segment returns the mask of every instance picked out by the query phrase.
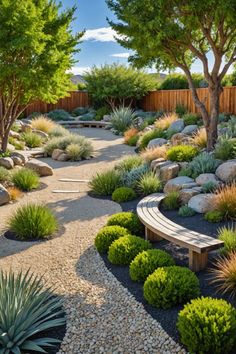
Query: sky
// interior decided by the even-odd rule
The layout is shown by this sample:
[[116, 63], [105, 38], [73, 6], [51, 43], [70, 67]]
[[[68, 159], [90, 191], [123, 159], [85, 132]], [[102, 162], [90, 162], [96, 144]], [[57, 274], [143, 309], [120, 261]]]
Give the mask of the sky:
[[[121, 46], [115, 41], [114, 34], [107, 21], [107, 17], [112, 20], [114, 19], [114, 15], [107, 7], [105, 0], [61, 0], [62, 4], [64, 8], [72, 7], [73, 5], [77, 5], [76, 18], [73, 24], [73, 31], [78, 32], [85, 30], [86, 32], [82, 39], [82, 43], [78, 44], [81, 50], [76, 56], [77, 62], [71, 71], [75, 74], [82, 74], [94, 65], [99, 66], [116, 62], [124, 64], [128, 64], [128, 56], [132, 52]], [[202, 66], [200, 61], [196, 61], [192, 67], [192, 72], [202, 72]], [[212, 54], [208, 55], [210, 66], [212, 63]], [[176, 71], [181, 72], [181, 70], [177, 70]]]

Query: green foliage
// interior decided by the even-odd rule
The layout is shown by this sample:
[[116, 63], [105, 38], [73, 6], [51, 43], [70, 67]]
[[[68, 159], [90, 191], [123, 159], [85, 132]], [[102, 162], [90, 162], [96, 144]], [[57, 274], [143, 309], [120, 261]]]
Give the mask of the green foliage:
[[183, 119], [186, 126], [189, 125], [195, 125], [199, 124], [200, 119], [199, 115], [191, 113], [187, 113], [183, 115], [182, 118]]
[[217, 223], [222, 221], [224, 217], [224, 216], [220, 211], [214, 210], [212, 211], [210, 211], [205, 214], [204, 217], [205, 220], [212, 223]]
[[[189, 87], [188, 81], [186, 75], [182, 74], [174, 73], [169, 75], [168, 75], [163, 82], [159, 85], [159, 89], [164, 90], [169, 90], [184, 89], [188, 89]], [[207, 87], [207, 83], [205, 80], [203, 75], [197, 73], [193, 73], [192, 75], [193, 79], [194, 87], [198, 88], [203, 87]]]
[[141, 136], [138, 143], [139, 147], [141, 150], [145, 149], [150, 141], [156, 138], [165, 138], [165, 134], [162, 130], [158, 129], [154, 129], [152, 130], [147, 132], [142, 135]]
[[1, 166], [0, 167], [0, 183], [3, 183], [9, 181], [10, 179], [11, 174], [10, 173], [7, 169]]
[[89, 112], [89, 108], [87, 107], [79, 107], [75, 108], [72, 112], [72, 116], [76, 117], [79, 116], [83, 115]]
[[177, 209], [179, 207], [180, 203], [180, 195], [178, 191], [172, 191], [168, 193], [163, 200], [162, 204], [163, 204], [164, 209], [169, 210]]
[[137, 214], [130, 212], [123, 212], [112, 215], [108, 220], [107, 225], [109, 226], [116, 225], [121, 226], [127, 229], [132, 234], [140, 234], [142, 233], [144, 228], [137, 215]]
[[127, 235], [122, 237], [121, 237], [114, 241], [109, 248], [108, 254], [108, 258], [109, 260], [112, 264], [123, 265], [129, 265], [134, 258], [141, 252], [143, 251], [151, 248], [151, 243], [138, 236]]
[[215, 299], [207, 297], [206, 298], [202, 297], [202, 298], [192, 300], [191, 302], [184, 306], [184, 309], [180, 311], [178, 316], [177, 327], [179, 331], [182, 343], [187, 346], [188, 351], [191, 353], [213, 353], [215, 354], [230, 353], [233, 348], [235, 348], [236, 340], [235, 342], [236, 322], [236, 310], [232, 305], [221, 299]]
[[198, 150], [196, 147], [189, 145], [177, 145], [179, 146], [174, 146], [170, 148], [167, 152], [167, 158], [172, 161], [182, 162], [185, 161], [190, 161], [198, 154]]
[[135, 168], [136, 168], [142, 165], [143, 163], [143, 162], [142, 158], [138, 155], [131, 155], [121, 160], [115, 167], [116, 169], [122, 173], [129, 172]]
[[39, 147], [41, 146], [43, 141], [41, 137], [35, 133], [31, 132], [27, 132], [22, 134], [22, 138], [25, 142], [26, 146], [32, 148]]
[[50, 130], [49, 135], [49, 136], [53, 138], [54, 137], [61, 137], [67, 135], [71, 134], [70, 133], [69, 130], [68, 130], [65, 128], [59, 125], [56, 126], [52, 129]]
[[84, 121], [90, 121], [94, 120], [95, 116], [95, 113], [93, 112], [89, 112], [85, 114], [80, 116], [79, 120]]
[[111, 121], [110, 121], [112, 128], [116, 131], [120, 133], [124, 133], [132, 124], [133, 121], [135, 117], [135, 112], [131, 109], [128, 107], [120, 106], [122, 107], [116, 108], [115, 107], [111, 115]]
[[225, 160], [233, 159], [236, 155], [236, 140], [234, 139], [229, 140], [226, 136], [225, 138], [221, 138], [217, 143], [215, 147], [215, 150], [214, 155], [216, 159]]
[[212, 181], [209, 181], [205, 183], [202, 186], [202, 192], [205, 193], [211, 193], [215, 191], [218, 186], [218, 184], [217, 183]]
[[132, 170], [122, 175], [122, 182], [124, 185], [134, 189], [138, 188], [138, 184], [142, 177], [149, 172], [150, 172], [150, 168], [148, 165], [144, 164], [132, 169]]
[[178, 212], [178, 215], [182, 217], [190, 217], [195, 215], [196, 213], [192, 208], [187, 205], [182, 205], [184, 206], [181, 206]]
[[78, 91], [82, 91], [86, 90], [86, 84], [82, 82], [78, 82], [77, 87]]
[[11, 152], [8, 150], [5, 152], [0, 152], [0, 157], [10, 157], [11, 156]]
[[96, 236], [95, 241], [95, 246], [99, 253], [103, 254], [107, 252], [110, 246], [114, 240], [118, 239], [118, 238], [129, 234], [129, 232], [126, 228], [119, 226], [113, 225], [115, 226], [106, 226], [101, 229], [100, 230]]
[[18, 150], [24, 150], [25, 146], [25, 143], [22, 141], [15, 139], [17, 138], [9, 137], [8, 142], [12, 145]]
[[154, 172], [148, 172], [141, 177], [137, 185], [137, 188], [140, 194], [145, 196], [150, 194], [155, 193], [160, 191], [162, 187], [162, 183], [161, 182], [155, 174]]
[[139, 138], [139, 135], [135, 135], [137, 136], [133, 136], [129, 138], [126, 142], [129, 146], [136, 146], [138, 142]]
[[220, 229], [219, 228], [218, 237], [219, 239], [224, 242], [224, 246], [221, 250], [221, 252], [223, 255], [227, 255], [231, 253], [236, 251], [236, 229], [232, 227], [230, 228], [224, 227]]
[[91, 151], [91, 146], [88, 144], [78, 145], [80, 144], [71, 143], [73, 144], [68, 145], [66, 149], [66, 152], [70, 160], [75, 161], [79, 161], [83, 158], [85, 159], [90, 157], [91, 155], [92, 149]]
[[130, 276], [133, 281], [145, 281], [147, 277], [155, 271], [158, 267], [173, 266], [175, 263], [172, 257], [166, 252], [161, 250], [156, 249], [152, 249], [150, 250], [144, 251], [138, 254], [131, 263], [129, 268], [129, 272]]
[[216, 170], [220, 163], [220, 161], [215, 159], [212, 155], [206, 152], [203, 152], [197, 156], [188, 164], [187, 169], [188, 170], [184, 172], [188, 172], [188, 176], [194, 178], [194, 179], [200, 175], [200, 174], [207, 173], [215, 173]]
[[52, 111], [50, 111], [47, 115], [48, 117], [54, 121], [63, 121], [70, 120], [71, 118], [70, 114], [66, 111], [63, 109], [56, 109]]
[[37, 277], [27, 271], [24, 276], [21, 272], [14, 274], [11, 270], [8, 274], [1, 271], [0, 274], [0, 315], [1, 331], [0, 342], [1, 352], [5, 354], [29, 352], [45, 352], [45, 348], [53, 346], [61, 342], [53, 338], [48, 338], [44, 333], [54, 329], [65, 324], [64, 314], [62, 310], [62, 304], [59, 298], [53, 294], [51, 288], [48, 288], [44, 285], [42, 277]]
[[108, 106], [104, 106], [102, 107], [101, 107], [96, 110], [96, 114], [95, 119], [96, 121], [100, 121], [102, 120], [104, 115], [109, 115], [111, 112], [110, 108]]
[[141, 99], [149, 91], [155, 89], [156, 85], [156, 81], [149, 75], [141, 71], [138, 71], [130, 67], [124, 65], [114, 64], [109, 65], [107, 64], [100, 67], [94, 67], [88, 72], [84, 76], [89, 94], [95, 102], [108, 103], [113, 108], [115, 103], [120, 104], [124, 104], [124, 101], [128, 99]]
[[182, 104], [177, 104], [175, 110], [176, 114], [178, 114], [178, 116], [182, 118], [187, 112], [187, 108]]
[[112, 200], [119, 203], [124, 202], [130, 201], [137, 198], [135, 191], [131, 188], [127, 187], [118, 187], [112, 194]]
[[15, 233], [17, 238], [21, 240], [42, 239], [46, 238], [51, 235], [56, 231], [58, 226], [56, 218], [48, 207], [41, 205], [32, 203], [21, 206], [17, 209], [14, 215], [10, 218], [9, 223], [10, 232], [11, 231]]
[[121, 177], [119, 173], [117, 171], [113, 170], [109, 170], [104, 172], [98, 173], [96, 174], [89, 183], [89, 185], [93, 194], [99, 196], [111, 196], [114, 191], [119, 187], [121, 186]]
[[179, 304], [182, 304], [193, 298], [199, 296], [200, 292], [199, 281], [196, 275], [192, 271], [187, 268], [178, 266], [172, 266], [168, 267], [161, 267], [156, 270], [150, 275], [149, 275], [144, 284], [144, 296], [148, 303], [159, 308], [170, 308]]
[[30, 191], [30, 190], [38, 188], [39, 184], [39, 177], [37, 173], [30, 169], [26, 168], [22, 168], [12, 173], [12, 181], [16, 187], [23, 191]]

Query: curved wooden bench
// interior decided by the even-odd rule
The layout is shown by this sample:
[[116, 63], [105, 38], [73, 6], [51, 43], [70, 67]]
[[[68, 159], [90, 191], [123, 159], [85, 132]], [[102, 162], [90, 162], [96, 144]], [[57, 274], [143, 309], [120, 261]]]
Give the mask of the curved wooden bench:
[[208, 258], [208, 252], [222, 247], [224, 242], [206, 235], [195, 232], [173, 222], [164, 216], [159, 210], [159, 205], [164, 197], [164, 194], [153, 194], [146, 197], [140, 201], [137, 207], [137, 213], [140, 220], [145, 226], [145, 238], [154, 241], [165, 239], [189, 250], [189, 268], [194, 271], [199, 271], [203, 269], [207, 266]]

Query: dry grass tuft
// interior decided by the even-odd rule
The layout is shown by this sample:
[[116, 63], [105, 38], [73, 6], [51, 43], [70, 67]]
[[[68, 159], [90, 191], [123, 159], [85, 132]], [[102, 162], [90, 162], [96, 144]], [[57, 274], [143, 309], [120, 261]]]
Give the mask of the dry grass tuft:
[[137, 129], [133, 127], [134, 128], [131, 128], [126, 131], [125, 131], [124, 135], [124, 139], [125, 143], [128, 143], [130, 139], [138, 135], [139, 132], [138, 129]]
[[212, 278], [211, 282], [217, 285], [218, 290], [223, 293], [229, 292], [231, 295], [235, 296], [236, 294], [236, 252], [232, 252], [228, 257], [220, 257], [215, 264], [215, 268], [210, 270], [211, 274], [212, 274]]
[[219, 189], [216, 193], [214, 201], [216, 211], [217, 210], [218, 210], [223, 214], [225, 218], [230, 219], [236, 219], [236, 183], [233, 183], [233, 184], [225, 186]]
[[42, 131], [46, 133], [48, 133], [57, 126], [56, 125], [52, 120], [51, 120], [45, 116], [41, 115], [34, 119], [33, 119], [31, 124], [32, 128]]
[[172, 123], [178, 119], [178, 115], [174, 112], [166, 114], [159, 119], [155, 122], [156, 129], [157, 128], [161, 130], [165, 130], [169, 128]]
[[21, 197], [22, 197], [22, 193], [23, 194], [21, 190], [20, 190], [16, 187], [12, 186], [14, 187], [10, 187], [7, 189], [10, 196], [10, 200], [12, 201], [16, 201], [17, 200]]
[[162, 158], [166, 159], [167, 153], [167, 148], [164, 144], [163, 146], [147, 149], [146, 149], [141, 153], [141, 157], [147, 162], [151, 162], [156, 159], [161, 158]]
[[205, 148], [207, 145], [207, 137], [206, 130], [205, 128], [201, 128], [195, 133], [191, 139], [191, 143], [194, 145], [198, 146], [200, 148]]

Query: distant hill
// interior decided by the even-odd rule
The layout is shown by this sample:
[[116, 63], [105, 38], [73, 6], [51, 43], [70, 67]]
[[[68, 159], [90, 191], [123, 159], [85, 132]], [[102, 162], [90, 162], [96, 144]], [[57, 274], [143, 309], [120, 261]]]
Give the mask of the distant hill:
[[77, 85], [79, 83], [85, 83], [85, 80], [84, 80], [82, 75], [75, 75], [73, 76], [72, 76], [71, 80], [73, 83], [73, 84]]

